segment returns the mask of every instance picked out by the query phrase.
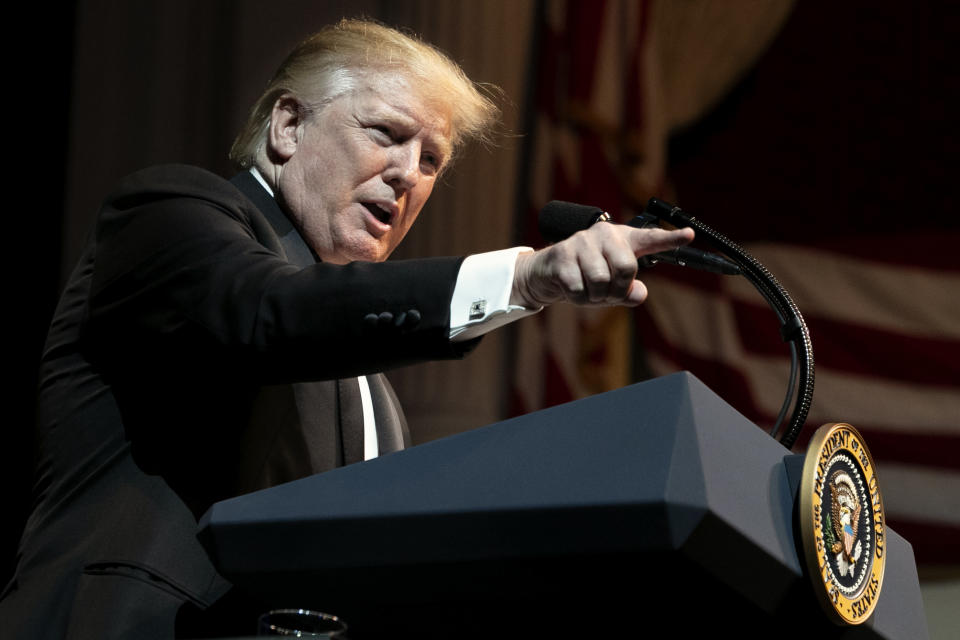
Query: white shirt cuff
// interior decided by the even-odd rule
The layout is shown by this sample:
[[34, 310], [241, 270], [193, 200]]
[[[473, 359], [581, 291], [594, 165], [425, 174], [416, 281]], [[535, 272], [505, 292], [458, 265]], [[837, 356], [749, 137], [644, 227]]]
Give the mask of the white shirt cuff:
[[451, 302], [450, 313], [450, 341], [457, 342], [470, 340], [508, 323], [538, 312], [543, 308], [532, 309], [510, 304], [516, 260], [519, 254], [534, 251], [528, 247], [516, 247], [508, 249], [468, 256], [461, 265]]

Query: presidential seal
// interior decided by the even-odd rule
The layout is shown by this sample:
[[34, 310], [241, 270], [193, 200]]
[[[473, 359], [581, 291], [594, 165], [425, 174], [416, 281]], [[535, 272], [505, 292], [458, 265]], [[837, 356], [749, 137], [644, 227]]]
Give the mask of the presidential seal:
[[850, 424], [830, 423], [820, 427], [810, 441], [804, 464], [800, 492], [800, 528], [807, 567], [818, 599], [832, 620], [839, 624], [860, 624], [869, 618], [877, 602], [882, 584], [885, 559], [885, 532], [883, 504], [873, 460], [861, 436]]

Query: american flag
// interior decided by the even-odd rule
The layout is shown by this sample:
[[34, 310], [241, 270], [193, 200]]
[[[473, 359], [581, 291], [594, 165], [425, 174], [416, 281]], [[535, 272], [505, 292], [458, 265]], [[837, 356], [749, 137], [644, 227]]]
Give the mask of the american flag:
[[[939, 22], [931, 9], [871, 3], [838, 9], [824, 27], [822, 11], [800, 3], [788, 17], [790, 2], [763, 4], [751, 30], [747, 7], [735, 17], [702, 15], [701, 4], [609, 1], [600, 3], [546, 2], [541, 16], [528, 185], [521, 240], [536, 245], [535, 212], [550, 198], [600, 205], [617, 217], [654, 195], [672, 201], [747, 247], [789, 290], [810, 327], [816, 361], [816, 388], [807, 426], [795, 449], [801, 452], [811, 431], [824, 422], [849, 422], [862, 432], [875, 458], [890, 525], [912, 542], [919, 563], [960, 563], [960, 258], [960, 225], [948, 214], [956, 208], [956, 190], [945, 164], [957, 150], [945, 127], [954, 117], [935, 69], [949, 57], [930, 44]], [[514, 389], [517, 411], [527, 411], [619, 386], [638, 378], [630, 366], [631, 326], [639, 353], [633, 369], [655, 377], [686, 368], [747, 417], [766, 429], [774, 422], [786, 388], [790, 361], [775, 318], [745, 279], [710, 275], [664, 266], [643, 274], [651, 298], [640, 312], [551, 308], [536, 321], [518, 326], [518, 366]], [[709, 33], [754, 34], [755, 55], [740, 54], [738, 72], [727, 51], [700, 37]], [[700, 123], [669, 140], [680, 113], [694, 114], [690, 96], [706, 96]], [[737, 88], [709, 113], [717, 86]], [[705, 67], [728, 73], [727, 84], [697, 70]], [[772, 13], [778, 4], [787, 8], [781, 18]]]

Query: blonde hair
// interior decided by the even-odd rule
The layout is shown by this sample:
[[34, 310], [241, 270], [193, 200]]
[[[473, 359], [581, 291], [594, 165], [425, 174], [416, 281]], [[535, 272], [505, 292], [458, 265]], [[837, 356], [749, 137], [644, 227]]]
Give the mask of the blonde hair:
[[265, 148], [273, 107], [277, 100], [287, 93], [299, 99], [308, 117], [336, 98], [357, 88], [359, 78], [370, 72], [394, 72], [417, 83], [417, 89], [449, 109], [453, 155], [469, 140], [491, 142], [493, 125], [499, 121], [499, 109], [486, 93], [498, 93], [498, 88], [473, 83], [458, 65], [438, 49], [419, 39], [372, 21], [344, 19], [337, 24], [328, 26], [306, 39], [289, 54], [251, 110], [246, 122], [231, 148], [229, 158], [243, 169], [253, 166]]

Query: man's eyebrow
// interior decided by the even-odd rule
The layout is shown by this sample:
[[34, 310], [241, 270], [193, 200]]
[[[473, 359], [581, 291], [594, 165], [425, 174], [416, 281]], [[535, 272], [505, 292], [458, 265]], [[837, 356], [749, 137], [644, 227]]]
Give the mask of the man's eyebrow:
[[[389, 105], [377, 107], [370, 112], [369, 117], [381, 120], [387, 123], [399, 126], [405, 129], [416, 129], [419, 125], [430, 126], [415, 115]], [[448, 135], [440, 133], [436, 135], [428, 135], [426, 139], [427, 145], [435, 151], [444, 162], [451, 156], [453, 146]]]
[[429, 136], [427, 141], [432, 148], [436, 150], [436, 152], [444, 162], [449, 158], [452, 152], [452, 144], [448, 136], [444, 135], [439, 136]]
[[447, 118], [438, 118], [436, 122], [430, 121], [419, 111], [404, 105], [392, 104], [386, 101], [381, 100], [358, 113], [357, 118], [362, 124], [373, 120], [378, 120], [384, 123], [402, 129], [405, 133], [423, 127], [439, 130], [436, 134], [428, 134], [425, 140], [426, 146], [434, 153], [440, 157], [441, 162], [445, 164], [452, 154], [453, 150], [453, 145], [449, 134], [450, 124]]
[[417, 122], [417, 118], [414, 113], [408, 112], [388, 104], [382, 104], [372, 107], [368, 112], [367, 117], [385, 120], [404, 126], [409, 127], [415, 126]]

